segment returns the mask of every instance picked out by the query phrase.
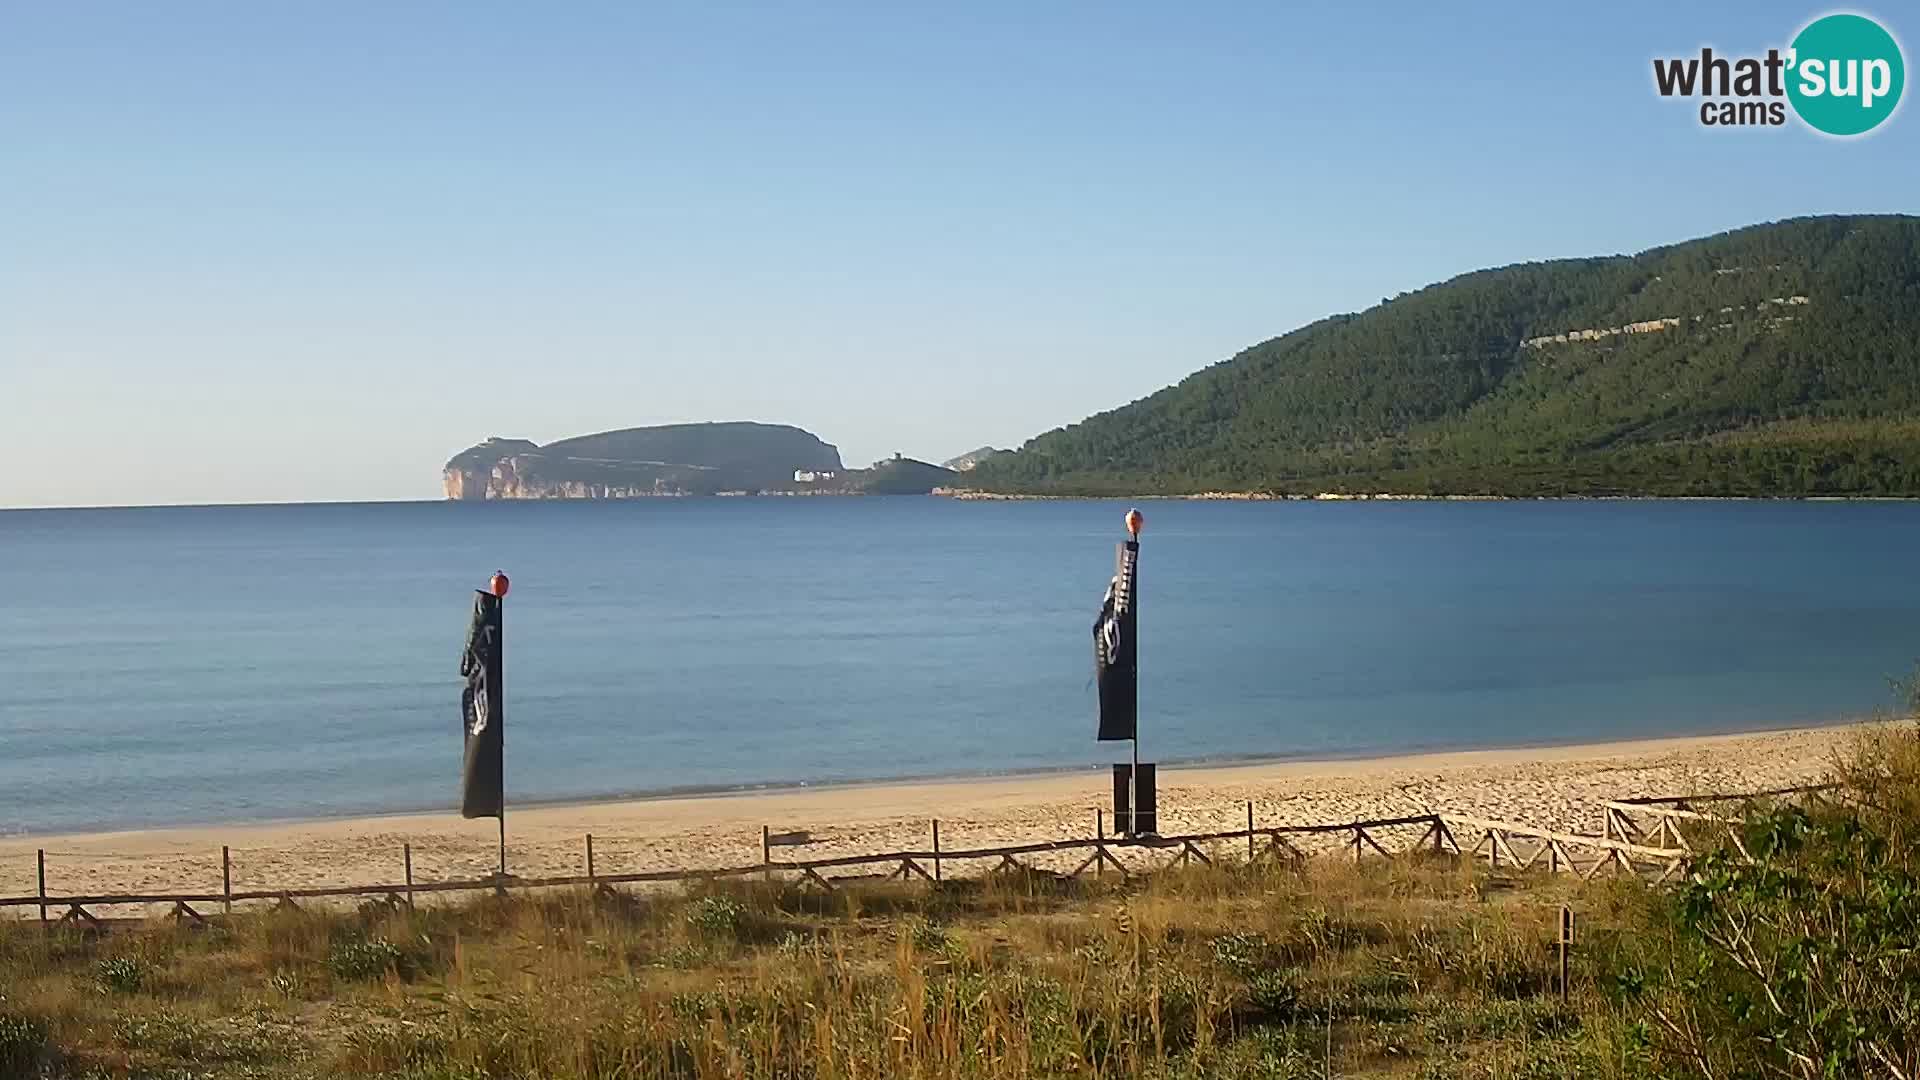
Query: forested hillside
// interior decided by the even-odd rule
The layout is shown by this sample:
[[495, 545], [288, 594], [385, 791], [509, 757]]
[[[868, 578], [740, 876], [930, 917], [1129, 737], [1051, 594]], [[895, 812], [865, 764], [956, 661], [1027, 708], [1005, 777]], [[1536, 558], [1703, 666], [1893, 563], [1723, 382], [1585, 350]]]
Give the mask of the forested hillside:
[[1144, 399], [1035, 438], [1015, 453], [997, 455], [968, 474], [968, 486], [997, 491], [1052, 493], [1190, 493], [1210, 490], [1437, 494], [1920, 495], [1920, 217], [1812, 217], [1762, 225], [1632, 255], [1523, 264], [1467, 274], [1354, 314], [1331, 317], [1258, 345]]

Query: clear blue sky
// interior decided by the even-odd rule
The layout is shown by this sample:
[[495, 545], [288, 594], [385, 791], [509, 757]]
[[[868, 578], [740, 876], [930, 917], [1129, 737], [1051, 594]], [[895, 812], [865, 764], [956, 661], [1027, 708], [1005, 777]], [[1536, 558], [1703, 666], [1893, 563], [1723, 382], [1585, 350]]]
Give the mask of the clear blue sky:
[[[1871, 138], [1838, 143], [1797, 128], [1715, 131], [1651, 90], [1650, 58], [1699, 50], [1763, 51], [1827, 8], [1790, 4], [1384, 4], [1308, 14], [1289, 5], [1057, 4], [68, 4], [5, 0], [0, 55], [0, 505], [435, 498], [443, 459], [489, 434], [547, 440], [610, 427], [699, 419], [781, 420], [815, 430], [855, 465], [895, 451], [937, 460], [988, 442], [1003, 446], [1142, 395], [1258, 340], [1474, 268], [1532, 259], [1628, 251], [1764, 220], [1825, 211], [1920, 211], [1920, 118], [1910, 105]], [[1890, 4], [1875, 12], [1915, 51], [1920, 15]]]

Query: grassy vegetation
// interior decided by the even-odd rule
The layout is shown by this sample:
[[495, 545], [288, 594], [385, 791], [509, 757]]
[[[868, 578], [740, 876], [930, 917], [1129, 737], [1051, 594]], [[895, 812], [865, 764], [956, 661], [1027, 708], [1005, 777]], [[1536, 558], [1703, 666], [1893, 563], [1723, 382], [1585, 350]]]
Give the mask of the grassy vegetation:
[[[272, 913], [201, 929], [162, 923], [105, 936], [15, 928], [4, 936], [8, 1068], [23, 1076], [39, 1061], [72, 1073], [164, 1075], [172, 1070], [214, 1075], [983, 1077], [1028, 1075], [1285, 1077], [1380, 1072], [1398, 1075], [1562, 1075], [1557, 1064], [1612, 1057], [1619, 1033], [1596, 999], [1563, 1009], [1551, 985], [1555, 888], [1498, 889], [1467, 867], [1382, 863], [1358, 868], [1330, 862], [1299, 873], [1277, 866], [1170, 871], [1136, 887], [1031, 877], [945, 883], [939, 890], [875, 883], [825, 895], [774, 886], [614, 901], [573, 894], [410, 912], [373, 904], [358, 913]], [[1611, 924], [1645, 898], [1627, 884], [1581, 894]]]
[[[926, 885], [867, 883], [827, 894], [758, 882], [720, 891], [607, 898], [582, 893], [479, 901], [459, 908], [257, 913], [201, 928], [161, 922], [99, 934], [12, 924], [0, 930], [0, 1076], [728, 1077], [959, 1078], [1010, 1076], [1272, 1078], [1343, 1076], [1441, 1077], [1894, 1076], [1911, 1064], [1920, 975], [1910, 955], [1916, 898], [1911, 861], [1920, 806], [1920, 741], [1906, 731], [1869, 745], [1842, 771], [1859, 800], [1826, 809], [1771, 808], [1756, 813], [1745, 834], [1758, 863], [1718, 854], [1682, 889], [1504, 874], [1433, 855], [1389, 862], [1193, 866], [1129, 883], [1009, 876]], [[1559, 1000], [1553, 942], [1561, 902], [1582, 917], [1570, 1001]]]

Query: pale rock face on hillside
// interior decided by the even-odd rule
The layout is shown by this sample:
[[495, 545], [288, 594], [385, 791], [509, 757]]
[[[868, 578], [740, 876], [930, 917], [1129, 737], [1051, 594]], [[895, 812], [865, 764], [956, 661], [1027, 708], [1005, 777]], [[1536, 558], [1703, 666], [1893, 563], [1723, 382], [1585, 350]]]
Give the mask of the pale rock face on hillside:
[[983, 461], [996, 455], [1007, 452], [990, 446], [983, 446], [941, 463], [942, 467], [957, 472], [965, 472], [970, 471]]

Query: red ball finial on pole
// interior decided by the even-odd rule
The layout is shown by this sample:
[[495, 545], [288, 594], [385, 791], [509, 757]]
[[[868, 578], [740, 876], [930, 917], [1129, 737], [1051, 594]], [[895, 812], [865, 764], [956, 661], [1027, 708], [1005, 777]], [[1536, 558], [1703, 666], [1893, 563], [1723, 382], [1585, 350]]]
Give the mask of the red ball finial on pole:
[[508, 593], [510, 586], [510, 581], [504, 571], [496, 570], [489, 580], [488, 591], [497, 598], [504, 598]]
[[1129, 510], [1125, 517], [1125, 524], [1130, 536], [1137, 540], [1144, 523], [1144, 515], [1135, 507]]

